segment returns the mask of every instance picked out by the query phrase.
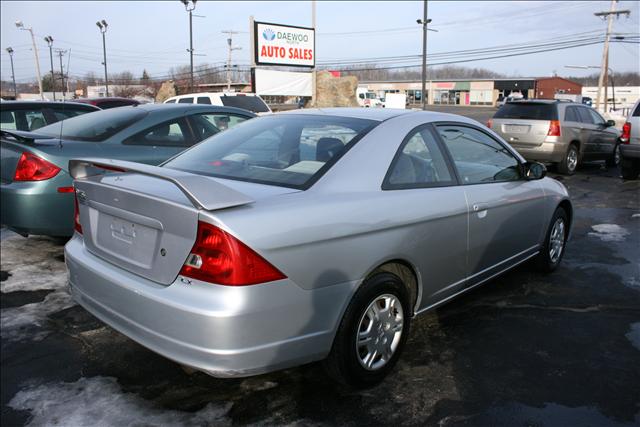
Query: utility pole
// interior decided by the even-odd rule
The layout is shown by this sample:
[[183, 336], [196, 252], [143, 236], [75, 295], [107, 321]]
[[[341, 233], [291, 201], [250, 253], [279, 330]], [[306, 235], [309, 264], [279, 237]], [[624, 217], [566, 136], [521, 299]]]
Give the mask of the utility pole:
[[[317, 94], [317, 73], [315, 65], [312, 71], [312, 96], [311, 105], [316, 106]], [[311, 4], [312, 10], [312, 24], [311, 26], [314, 30], [314, 38], [316, 34], [316, 0], [312, 0]], [[317, 58], [317, 50], [314, 54], [314, 58]], [[314, 63], [317, 61], [314, 59]], [[315, 45], [314, 48], [315, 50]]]
[[38, 82], [40, 96], [43, 101], [44, 99], [42, 81], [40, 70], [39, 58], [38, 53], [37, 47], [35, 41], [35, 37], [32, 28], [28, 28], [24, 27], [23, 21], [16, 21], [15, 23], [16, 27], [22, 30], [29, 31], [31, 35], [32, 42], [35, 59], [36, 65], [37, 78]]
[[422, 64], [422, 83], [421, 87], [422, 109], [425, 110], [427, 109], [426, 78], [427, 54], [427, 38], [428, 24], [432, 20], [427, 18], [427, 13], [428, 9], [427, 0], [423, 0], [423, 18], [416, 21], [417, 23], [422, 25], [423, 29], [423, 41]]
[[233, 47], [233, 42], [232, 40], [233, 34], [237, 34], [238, 32], [231, 30], [226, 30], [221, 32], [229, 35], [227, 40], [228, 46], [228, 51], [227, 68], [226, 72], [227, 82], [227, 91], [230, 91], [231, 87], [231, 72], [232, 50], [241, 50], [241, 47]]
[[51, 84], [53, 95], [53, 100], [56, 101], [56, 96], [55, 79], [53, 62], [53, 58], [52, 49], [53, 39], [50, 35], [44, 38], [49, 48], [50, 53], [51, 71]]
[[7, 47], [6, 50], [8, 53], [10, 57], [11, 67], [12, 77], [14, 92], [14, 99], [17, 99], [17, 88], [16, 84], [14, 68], [13, 59], [13, 55], [14, 51], [11, 47]]
[[192, 21], [193, 15], [192, 13], [195, 8], [197, 0], [179, 0], [184, 4], [185, 8], [189, 15], [189, 34], [190, 46], [187, 50], [190, 54], [190, 91], [193, 92], [194, 88], [194, 65], [193, 58], [194, 54], [193, 43], [193, 30]]
[[65, 50], [58, 49], [57, 52], [59, 56], [60, 65], [61, 81], [62, 86], [63, 98], [64, 99], [66, 98], [65, 83], [64, 78], [64, 74], [62, 58], [63, 56], [66, 52]]
[[[608, 63], [609, 45], [610, 37], [612, 30], [614, 16], [618, 17], [623, 14], [628, 17], [630, 14], [630, 10], [623, 10], [617, 11], [616, 6], [619, 0], [612, 0], [610, 10], [601, 12], [594, 13], [594, 15], [598, 17], [607, 18], [607, 27], [600, 72], [598, 83], [598, 88], [596, 100], [596, 109], [600, 109], [601, 98], [603, 85], [607, 80]], [[604, 98], [604, 105], [603, 112], [607, 113], [607, 90], [605, 85]]]
[[103, 48], [103, 60], [105, 79], [105, 96], [109, 98], [108, 75], [107, 70], [106, 47], [106, 39], [105, 35], [108, 26], [107, 22], [103, 18], [103, 20], [96, 22], [96, 24], [102, 34]]

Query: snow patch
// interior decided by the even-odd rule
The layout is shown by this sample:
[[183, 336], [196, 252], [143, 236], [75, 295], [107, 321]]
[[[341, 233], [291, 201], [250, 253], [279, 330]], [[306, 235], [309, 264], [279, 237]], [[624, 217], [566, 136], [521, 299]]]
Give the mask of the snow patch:
[[[42, 301], [1, 310], [0, 317], [0, 323], [3, 339], [14, 341], [29, 339], [38, 340], [42, 339], [47, 335], [47, 331], [42, 328], [45, 324], [49, 315], [60, 311], [75, 305], [67, 290], [68, 275], [65, 264], [57, 259], [63, 256], [64, 246], [45, 238], [13, 236], [1, 241], [0, 262], [3, 270], [12, 274], [6, 280], [0, 283], [0, 292], [5, 293], [21, 291], [52, 290]], [[34, 327], [38, 328], [35, 332]]]
[[590, 236], [595, 237], [600, 239], [606, 242], [619, 242], [625, 240], [625, 237], [629, 235], [629, 231], [622, 227], [616, 224], [598, 224], [591, 227], [594, 231], [587, 234]]
[[47, 426], [56, 425], [79, 426], [163, 426], [178, 425], [183, 426], [230, 425], [231, 421], [226, 416], [233, 403], [216, 406], [211, 402], [197, 412], [185, 412], [162, 408], [132, 393], [123, 392], [113, 377], [82, 378], [75, 382], [67, 383], [63, 382], [46, 384], [27, 388], [17, 393], [8, 404], [12, 409], [30, 411], [31, 417], [28, 426]]
[[630, 325], [630, 332], [625, 335], [627, 337], [634, 347], [640, 350], [640, 322], [638, 322]]

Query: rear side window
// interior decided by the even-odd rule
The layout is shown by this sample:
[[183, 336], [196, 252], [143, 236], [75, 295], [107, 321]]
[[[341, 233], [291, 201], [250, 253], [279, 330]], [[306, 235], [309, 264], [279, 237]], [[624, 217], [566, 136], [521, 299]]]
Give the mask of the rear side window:
[[519, 180], [521, 175], [519, 162], [505, 147], [485, 133], [470, 127], [455, 125], [440, 125], [437, 129], [452, 157], [461, 179], [464, 184], [472, 184]]
[[188, 127], [182, 118], [177, 118], [160, 124], [145, 130], [125, 140], [122, 144], [129, 145], [174, 146], [188, 146], [192, 144]]
[[379, 122], [362, 119], [296, 114], [255, 118], [224, 132], [218, 134], [167, 162], [164, 166], [196, 173], [217, 177], [303, 189], [307, 188], [328, 170], [354, 144]]
[[224, 95], [220, 97], [220, 98], [223, 105], [233, 107], [240, 108], [258, 113], [259, 112], [268, 112], [269, 109], [262, 99], [256, 96], [246, 96], [242, 95], [230, 96]]
[[495, 113], [494, 118], [516, 119], [535, 120], [558, 120], [557, 108], [555, 104], [537, 103], [506, 103]]
[[640, 103], [637, 103], [632, 115], [633, 117], [637, 117], [640, 116]]
[[193, 98], [191, 97], [187, 97], [189, 98], [182, 98], [178, 100], [178, 103], [193, 103]]
[[200, 104], [206, 104], [210, 105], [211, 103], [211, 99], [207, 96], [205, 97], [198, 97], [197, 99], [197, 103]]
[[455, 184], [453, 174], [449, 168], [432, 132], [424, 126], [409, 133], [400, 147], [393, 160], [382, 187], [384, 190], [429, 187]]
[[172, 100], [168, 100], [163, 103], [176, 103], [176, 100], [174, 99], [170, 99]]
[[36, 110], [20, 109], [12, 111], [6, 109], [2, 111], [2, 118], [0, 126], [3, 129], [10, 130], [33, 131], [41, 128], [47, 125], [45, 118], [41, 110]]
[[575, 107], [567, 107], [565, 111], [565, 115], [564, 119], [565, 121], [576, 122], [580, 122], [580, 119]]

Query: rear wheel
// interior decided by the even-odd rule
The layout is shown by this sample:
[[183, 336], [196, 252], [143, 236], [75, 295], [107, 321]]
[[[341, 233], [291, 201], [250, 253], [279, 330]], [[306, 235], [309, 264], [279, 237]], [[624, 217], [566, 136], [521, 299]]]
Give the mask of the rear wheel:
[[640, 161], [632, 159], [628, 159], [622, 158], [621, 163], [621, 173], [623, 178], [627, 180], [632, 180], [637, 178], [640, 172]]
[[556, 269], [563, 257], [569, 230], [568, 225], [568, 217], [566, 211], [559, 206], [554, 213], [548, 228], [544, 244], [536, 259], [536, 263], [540, 271], [547, 273]]
[[565, 155], [560, 163], [558, 163], [558, 170], [561, 174], [568, 175], [573, 175], [578, 165], [579, 152], [577, 146], [574, 144], [570, 144]]
[[390, 273], [379, 273], [367, 279], [358, 290], [347, 308], [338, 330], [330, 353], [324, 364], [329, 375], [340, 382], [355, 387], [368, 387], [379, 383], [392, 370], [404, 347], [409, 330], [411, 314], [410, 298], [408, 290], [398, 277]]
[[620, 147], [619, 143], [617, 143], [614, 148], [614, 150], [610, 157], [606, 160], [606, 163], [607, 167], [611, 168], [612, 167], [616, 167], [620, 165], [621, 159]]

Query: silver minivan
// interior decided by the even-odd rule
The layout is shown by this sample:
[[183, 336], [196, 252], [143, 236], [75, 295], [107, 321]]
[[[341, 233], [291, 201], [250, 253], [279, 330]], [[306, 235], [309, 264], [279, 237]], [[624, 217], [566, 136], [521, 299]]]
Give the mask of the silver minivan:
[[610, 167], [617, 166], [620, 161], [619, 141], [620, 131], [615, 128], [615, 122], [611, 120], [607, 121], [594, 109], [584, 105], [560, 100], [536, 100], [509, 101], [499, 109], [487, 125], [500, 135], [527, 160], [556, 164], [559, 172], [565, 174], [573, 174], [581, 161], [605, 160]]

